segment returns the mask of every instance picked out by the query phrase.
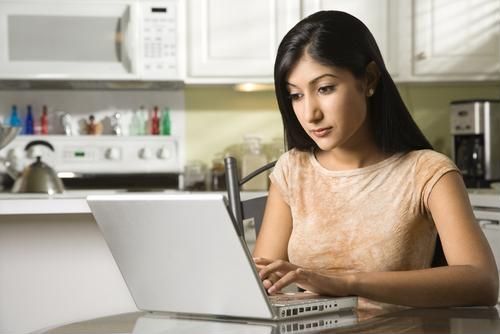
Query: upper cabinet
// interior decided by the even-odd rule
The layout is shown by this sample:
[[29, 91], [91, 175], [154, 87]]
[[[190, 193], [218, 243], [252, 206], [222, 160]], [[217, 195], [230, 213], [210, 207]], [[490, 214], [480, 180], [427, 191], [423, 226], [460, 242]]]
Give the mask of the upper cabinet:
[[389, 72], [394, 76], [398, 76], [398, 55], [399, 43], [397, 34], [398, 30], [394, 28], [398, 26], [398, 0], [379, 0], [375, 1], [371, 0], [302, 0], [302, 16], [304, 17], [321, 10], [338, 10], [346, 12], [358, 18], [369, 28], [377, 42]]
[[500, 70], [500, 0], [413, 0], [414, 36], [413, 70], [415, 76], [428, 77], [439, 79], [499, 79]]
[[273, 82], [273, 69], [277, 47], [284, 34], [302, 18], [319, 10], [342, 10], [354, 15], [366, 24], [375, 37], [390, 73], [397, 82], [475, 81], [500, 79], [500, 0], [287, 0], [189, 0], [187, 14], [187, 58], [186, 83], [212, 83]]
[[188, 50], [187, 83], [233, 83], [246, 81], [261, 82], [272, 82], [273, 68], [277, 47], [281, 39], [288, 30], [300, 20], [300, 0], [258, 0], [246, 1], [224, 0], [189, 0], [188, 5]]

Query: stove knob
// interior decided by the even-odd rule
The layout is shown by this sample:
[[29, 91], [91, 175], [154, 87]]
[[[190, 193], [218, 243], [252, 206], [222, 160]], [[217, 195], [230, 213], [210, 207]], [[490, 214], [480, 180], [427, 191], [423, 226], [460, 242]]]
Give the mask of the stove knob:
[[139, 152], [139, 157], [144, 160], [149, 160], [153, 157], [153, 153], [151, 149], [146, 147], [143, 147]]
[[120, 159], [120, 151], [118, 148], [114, 147], [110, 148], [108, 148], [105, 153], [105, 157], [109, 160], [115, 160], [115, 161]]
[[159, 149], [157, 155], [159, 159], [163, 160], [167, 160], [171, 158], [171, 152], [169, 148], [165, 146], [163, 146], [163, 147]]

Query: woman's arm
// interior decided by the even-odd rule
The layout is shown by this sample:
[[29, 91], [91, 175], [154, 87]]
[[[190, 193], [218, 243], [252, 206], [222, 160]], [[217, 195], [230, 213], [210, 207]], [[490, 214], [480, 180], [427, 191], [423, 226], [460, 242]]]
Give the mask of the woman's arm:
[[290, 208], [282, 198], [276, 186], [271, 183], [266, 204], [263, 221], [256, 243], [253, 254], [254, 257], [260, 257], [275, 260], [288, 260], [288, 243], [292, 229], [292, 221]]
[[280, 261], [276, 261], [266, 266], [260, 273], [263, 278], [271, 273], [278, 273], [281, 278], [269, 289], [270, 293], [274, 293], [292, 282], [296, 282], [300, 286], [315, 292], [332, 295], [356, 295], [382, 302], [421, 307], [486, 305], [495, 305], [498, 297], [498, 271], [490, 248], [480, 228], [474, 218], [466, 190], [460, 175], [453, 171], [443, 176], [434, 187], [429, 198], [428, 204], [441, 239], [448, 266], [428, 269], [406, 271], [362, 273], [334, 276], [326, 276]]
[[370, 298], [387, 302], [417, 306], [493, 305], [497, 302], [498, 294], [498, 272], [493, 255], [486, 239], [474, 217], [465, 187], [460, 175], [454, 171], [443, 176], [434, 187], [429, 198], [428, 205], [440, 236], [448, 266], [416, 271], [380, 273], [367, 273], [355, 275], [351, 283], [352, 292]]

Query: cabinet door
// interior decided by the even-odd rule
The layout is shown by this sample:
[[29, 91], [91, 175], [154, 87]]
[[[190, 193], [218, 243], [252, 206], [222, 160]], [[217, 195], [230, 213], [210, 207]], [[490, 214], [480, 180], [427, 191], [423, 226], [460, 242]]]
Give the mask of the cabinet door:
[[397, 59], [398, 49], [398, 37], [397, 33], [398, 23], [398, 1], [396, 0], [316, 0], [302, 0], [302, 13], [304, 17], [317, 11], [322, 10], [337, 10], [344, 11], [360, 19], [370, 30], [376, 40], [389, 72], [393, 75], [397, 75], [398, 69]]
[[243, 79], [264, 78], [272, 81], [273, 69], [277, 47], [283, 35], [300, 19], [300, 0], [251, 0], [190, 0], [188, 9], [189, 59], [188, 77], [197, 78], [224, 78]]
[[433, 75], [437, 74], [444, 76], [460, 75], [464, 78], [474, 79], [474, 75], [494, 76], [498, 76], [500, 65], [500, 18], [499, 14], [500, 8], [500, 0], [413, 0], [414, 26], [414, 45], [413, 62], [415, 75]]

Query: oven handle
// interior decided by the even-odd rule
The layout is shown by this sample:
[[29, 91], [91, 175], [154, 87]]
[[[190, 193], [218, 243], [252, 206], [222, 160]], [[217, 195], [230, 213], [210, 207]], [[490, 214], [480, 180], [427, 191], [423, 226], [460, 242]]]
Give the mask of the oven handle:
[[480, 220], [479, 223], [480, 227], [483, 229], [499, 230], [500, 232], [500, 222], [497, 220]]

